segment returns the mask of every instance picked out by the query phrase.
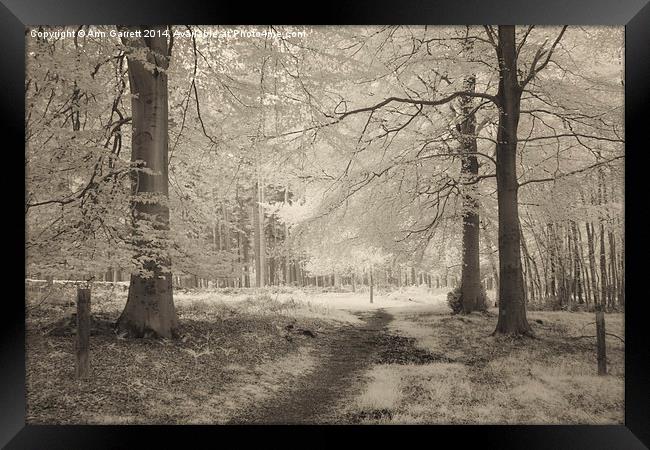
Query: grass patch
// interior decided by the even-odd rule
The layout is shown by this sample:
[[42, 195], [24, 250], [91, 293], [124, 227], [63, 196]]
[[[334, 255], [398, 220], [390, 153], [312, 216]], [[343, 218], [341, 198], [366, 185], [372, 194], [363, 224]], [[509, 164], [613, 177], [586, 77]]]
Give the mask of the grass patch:
[[[373, 416], [366, 396], [377, 399], [384, 382], [371, 371], [365, 392], [344, 406], [351, 417], [358, 417], [362, 423], [465, 424], [621, 424], [624, 419], [624, 349], [620, 340], [607, 338], [609, 375], [602, 377], [596, 376], [596, 358], [595, 339], [574, 339], [578, 335], [593, 334], [593, 314], [582, 312], [530, 312], [529, 319], [538, 339], [491, 336], [497, 320], [494, 313], [452, 317], [443, 307], [420, 307], [392, 311], [395, 319], [389, 326], [392, 332], [413, 339], [413, 345], [442, 358], [423, 364], [392, 364], [375, 366], [374, 370], [380, 368], [392, 389], [400, 388], [399, 396], [388, 394], [391, 401], [374, 408], [388, 410], [380, 416]], [[607, 331], [622, 336], [623, 314], [607, 314]], [[407, 354], [410, 344], [404, 341]]]
[[372, 368], [368, 375], [369, 381], [365, 389], [354, 401], [354, 413], [349, 415], [350, 422], [355, 423], [382, 423], [389, 422], [393, 419], [392, 415], [394, 411], [400, 403], [402, 398], [402, 378], [399, 372], [390, 365], [377, 365]]

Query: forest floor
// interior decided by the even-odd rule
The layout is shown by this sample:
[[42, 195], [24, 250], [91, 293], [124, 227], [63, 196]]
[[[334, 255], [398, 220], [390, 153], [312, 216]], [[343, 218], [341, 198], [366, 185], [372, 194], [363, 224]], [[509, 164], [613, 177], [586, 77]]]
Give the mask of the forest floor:
[[[428, 424], [622, 424], [624, 420], [624, 347], [621, 341], [607, 336], [608, 376], [596, 376], [595, 324], [593, 314], [584, 312], [528, 312], [528, 318], [535, 333], [536, 339], [490, 336], [496, 324], [496, 309], [483, 314], [454, 315], [435, 304], [393, 309], [394, 320], [388, 326], [389, 332], [413, 341], [415, 346], [431, 356], [418, 362], [384, 362], [373, 366], [367, 373], [368, 380], [361, 394], [340, 404], [340, 408], [348, 411], [346, 415], [359, 418], [361, 423]], [[607, 314], [607, 331], [623, 337], [623, 314]]]
[[[450, 316], [443, 290], [407, 289], [390, 293], [379, 292], [371, 305], [367, 293], [337, 293], [279, 288], [259, 290], [221, 289], [174, 293], [183, 336], [177, 341], [154, 339], [128, 339], [114, 333], [112, 326], [125, 303], [125, 285], [93, 288], [93, 327], [91, 335], [91, 378], [82, 381], [74, 379], [74, 350], [73, 291], [64, 289], [47, 296], [32, 291], [27, 306], [27, 422], [33, 424], [55, 424], [312, 423], [623, 423], [623, 344], [608, 337], [609, 376], [596, 377], [595, 338], [575, 336], [594, 335], [593, 314], [581, 312], [528, 312], [537, 339], [518, 339], [490, 336], [496, 322], [495, 311], [467, 316]], [[623, 314], [607, 314], [607, 331], [623, 337]]]

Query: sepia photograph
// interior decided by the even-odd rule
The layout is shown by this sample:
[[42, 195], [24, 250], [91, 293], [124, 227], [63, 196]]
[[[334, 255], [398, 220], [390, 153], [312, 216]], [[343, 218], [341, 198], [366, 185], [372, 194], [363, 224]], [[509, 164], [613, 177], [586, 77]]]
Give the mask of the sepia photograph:
[[333, 424], [342, 425], [621, 425], [625, 423], [625, 259], [625, 27], [598, 25], [240, 25], [35, 25], [25, 28], [25, 421], [27, 425]]

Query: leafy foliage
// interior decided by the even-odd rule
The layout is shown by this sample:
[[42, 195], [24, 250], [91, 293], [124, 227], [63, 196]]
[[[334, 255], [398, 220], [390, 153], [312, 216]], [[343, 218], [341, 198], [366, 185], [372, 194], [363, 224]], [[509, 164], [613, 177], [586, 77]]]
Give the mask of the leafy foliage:
[[[457, 314], [461, 312], [463, 308], [462, 303], [463, 299], [462, 298], [461, 286], [458, 286], [447, 294], [447, 303], [453, 314]], [[486, 310], [488, 306], [488, 299], [487, 294], [484, 287], [481, 287], [479, 301], [479, 305], [483, 305], [476, 308], [479, 310]]]

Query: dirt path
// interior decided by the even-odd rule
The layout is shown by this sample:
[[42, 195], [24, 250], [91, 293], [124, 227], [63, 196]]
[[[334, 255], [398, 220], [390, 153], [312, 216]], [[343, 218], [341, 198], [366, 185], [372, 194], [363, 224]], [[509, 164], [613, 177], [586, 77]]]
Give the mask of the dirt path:
[[314, 342], [313, 350], [321, 362], [317, 368], [307, 376], [292, 381], [291, 385], [283, 386], [280, 390], [281, 394], [262, 404], [256, 405], [253, 410], [246, 411], [239, 417], [232, 420], [233, 424], [253, 423], [264, 424], [277, 424], [338, 423], [347, 421], [336, 412], [336, 406], [341, 399], [358, 391], [363, 386], [362, 379], [364, 371], [369, 365], [376, 361], [385, 346], [387, 333], [386, 326], [393, 318], [385, 310], [380, 310], [356, 313], [365, 323], [360, 326], [345, 326], [333, 332], [319, 335]]

